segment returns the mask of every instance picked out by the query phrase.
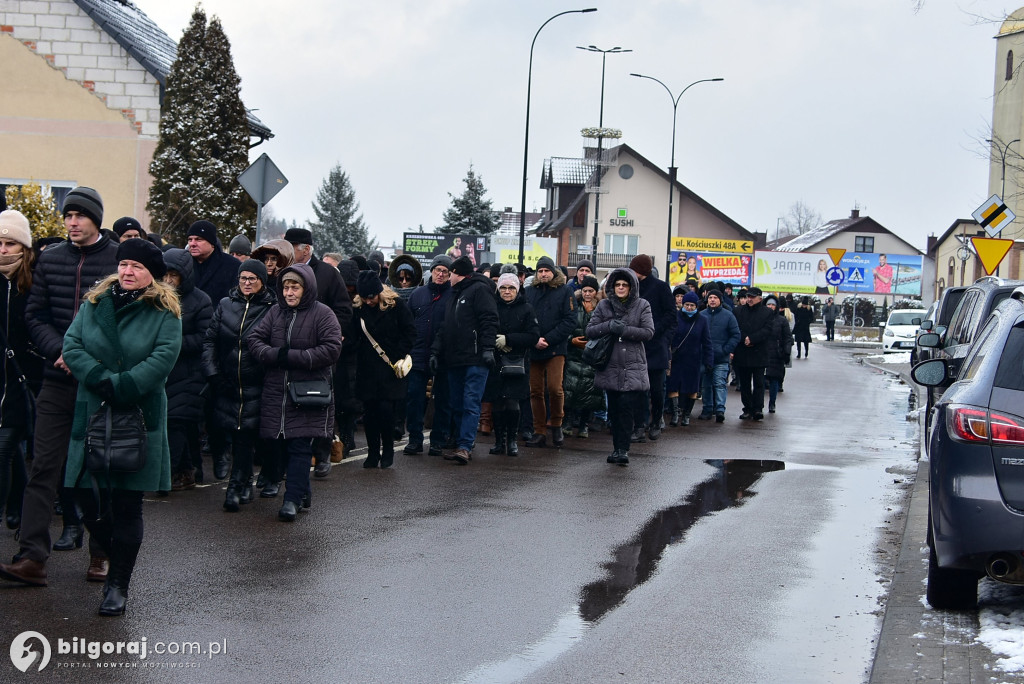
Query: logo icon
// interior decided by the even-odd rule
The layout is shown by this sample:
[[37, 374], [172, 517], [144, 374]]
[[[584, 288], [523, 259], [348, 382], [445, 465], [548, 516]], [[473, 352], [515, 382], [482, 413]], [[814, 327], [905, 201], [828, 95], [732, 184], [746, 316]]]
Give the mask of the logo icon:
[[623, 219], [628, 218], [628, 208], [617, 208], [617, 218]]
[[[33, 631], [25, 631], [15, 637], [10, 648], [10, 655], [12, 662], [17, 669], [24, 673], [35, 664], [37, 657], [41, 655], [37, 669], [39, 671], [43, 670], [49, 662], [51, 657], [51, 647], [47, 639], [40, 633]], [[41, 644], [41, 653], [37, 646]], [[38, 640], [38, 645], [34, 642]]]

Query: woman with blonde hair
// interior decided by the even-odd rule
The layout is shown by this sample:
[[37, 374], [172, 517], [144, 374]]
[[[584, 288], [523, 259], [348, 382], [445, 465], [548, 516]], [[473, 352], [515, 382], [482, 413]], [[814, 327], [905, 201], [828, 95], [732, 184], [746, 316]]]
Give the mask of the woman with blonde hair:
[[28, 219], [17, 210], [0, 211], [0, 332], [4, 355], [0, 368], [2, 391], [0, 395], [0, 510], [6, 510], [6, 525], [11, 530], [20, 527], [22, 503], [27, 477], [25, 457], [20, 445], [24, 441], [30, 442], [33, 396], [38, 391], [42, 372], [42, 359], [36, 354], [30, 354], [28, 334], [24, 323], [25, 307], [32, 278], [32, 271], [35, 259]]
[[[169, 491], [171, 484], [170, 453], [166, 429], [167, 401], [164, 384], [179, 355], [182, 337], [181, 310], [175, 289], [161, 280], [166, 272], [162, 251], [150, 242], [135, 237], [120, 244], [117, 251], [118, 270], [90, 290], [64, 338], [63, 360], [79, 383], [64, 485], [76, 488], [86, 527], [110, 557], [110, 565], [99, 615], [116, 616], [124, 614], [129, 585], [143, 537], [142, 500], [145, 491]], [[144, 463], [136, 473], [87, 473], [85, 464], [86, 430], [90, 417], [106, 404], [116, 407], [140, 407], [145, 421], [146, 442]]]
[[368, 448], [364, 468], [389, 468], [394, 462], [394, 419], [396, 403], [404, 401], [407, 394], [407, 378], [398, 378], [393, 367], [412, 351], [416, 333], [413, 316], [405, 301], [389, 287], [385, 286], [372, 271], [360, 271], [356, 284], [357, 294], [353, 302], [354, 314], [353, 319], [357, 337], [356, 389], [364, 404], [364, 427]]

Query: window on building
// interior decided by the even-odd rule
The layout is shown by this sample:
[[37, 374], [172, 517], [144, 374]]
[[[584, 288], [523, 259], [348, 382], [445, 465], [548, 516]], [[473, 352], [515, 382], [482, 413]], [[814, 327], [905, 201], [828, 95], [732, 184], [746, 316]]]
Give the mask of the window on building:
[[855, 241], [855, 252], [868, 253], [874, 252], [874, 238], [867, 236], [856, 236]]
[[1007, 54], [1006, 67], [1005, 80], [1008, 81], [1012, 80], [1013, 72], [1014, 68], [1013, 61], [1013, 52], [1011, 49]]
[[615, 254], [633, 255], [637, 254], [639, 247], [639, 235], [615, 234], [609, 234], [605, 236], [605, 245], [606, 253]]
[[951, 284], [955, 283], [955, 258], [951, 256], [948, 261], [948, 275], [947, 282]]

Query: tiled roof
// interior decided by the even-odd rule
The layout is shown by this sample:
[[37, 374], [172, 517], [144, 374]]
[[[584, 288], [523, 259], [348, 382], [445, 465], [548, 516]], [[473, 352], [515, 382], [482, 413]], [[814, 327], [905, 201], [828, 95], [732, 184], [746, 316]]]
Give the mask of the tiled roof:
[[775, 251], [792, 252], [802, 252], [865, 219], [866, 217], [839, 219], [830, 221], [816, 228], [795, 237], [791, 240], [775, 247]]
[[[75, 0], [76, 4], [149, 72], [162, 86], [166, 86], [166, 80], [177, 53], [177, 43], [143, 12], [127, 0]], [[247, 112], [251, 134], [261, 138], [273, 137], [271, 130], [251, 112]]]

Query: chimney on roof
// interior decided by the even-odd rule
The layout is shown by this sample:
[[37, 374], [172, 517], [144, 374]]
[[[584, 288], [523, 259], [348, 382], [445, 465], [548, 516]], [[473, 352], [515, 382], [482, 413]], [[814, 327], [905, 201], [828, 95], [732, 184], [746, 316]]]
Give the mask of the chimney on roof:
[[511, 207], [505, 207], [504, 211], [507, 213], [511, 213], [513, 210], [513, 208]]
[[860, 210], [856, 208], [855, 208], [851, 210], [851, 214], [850, 218], [854, 219], [859, 218], [860, 218]]

